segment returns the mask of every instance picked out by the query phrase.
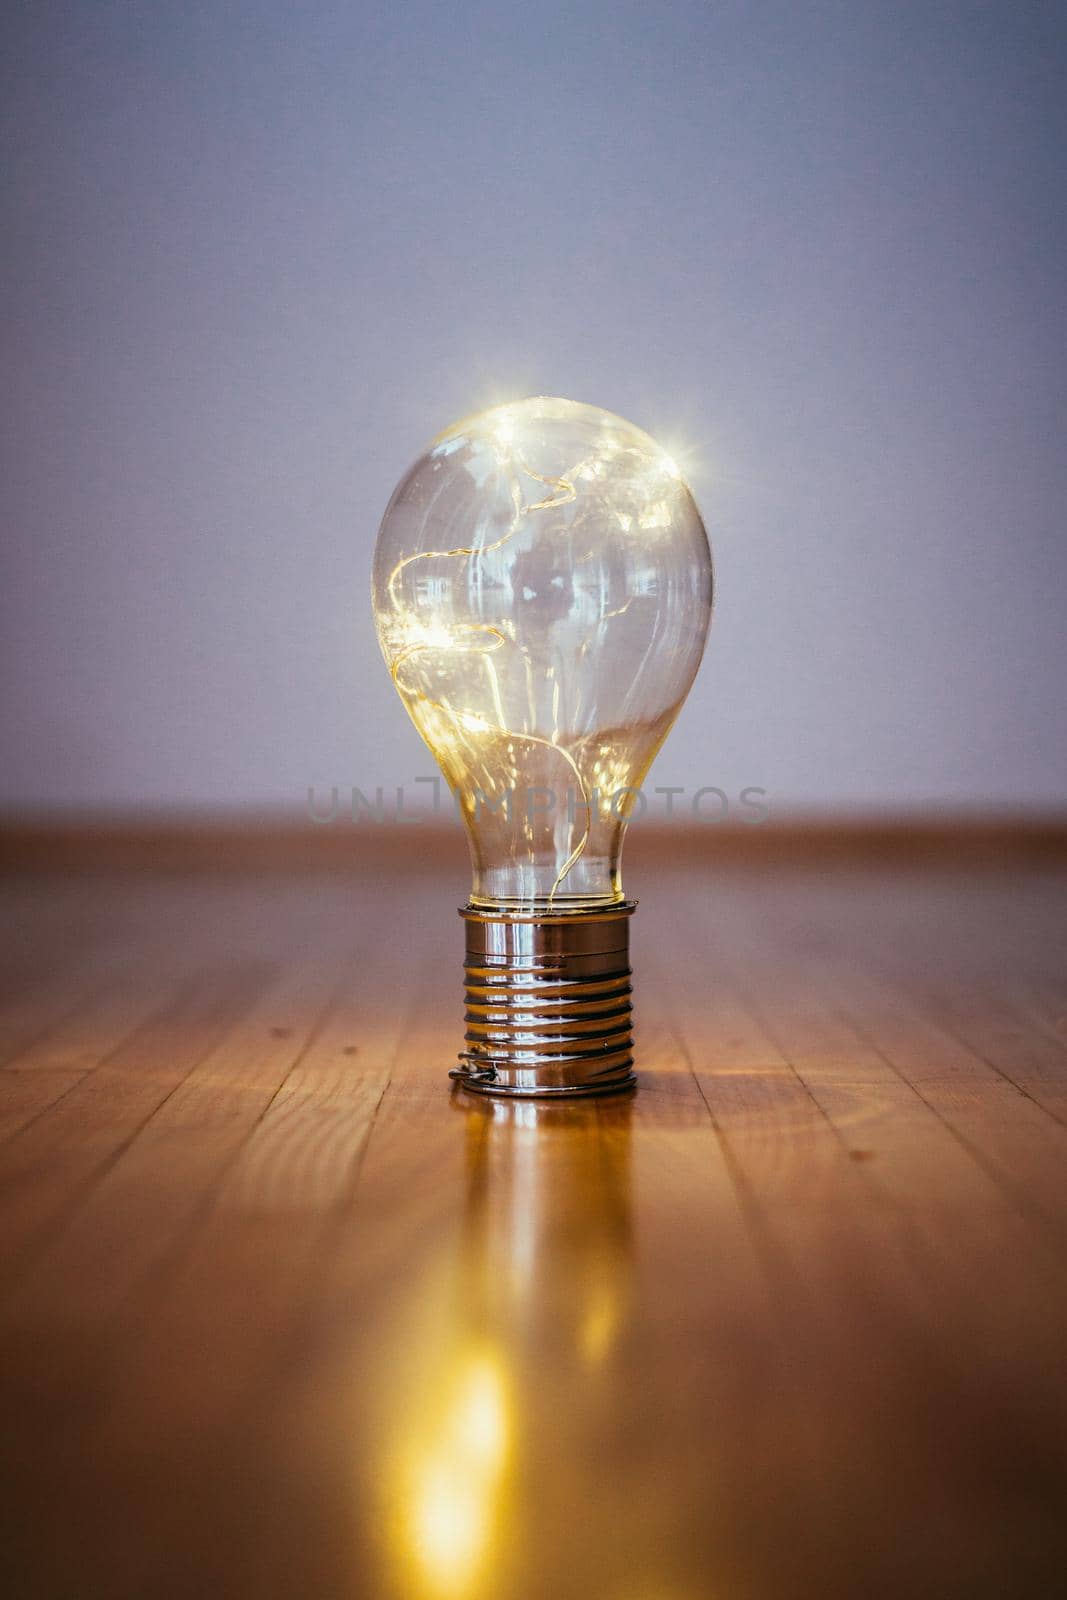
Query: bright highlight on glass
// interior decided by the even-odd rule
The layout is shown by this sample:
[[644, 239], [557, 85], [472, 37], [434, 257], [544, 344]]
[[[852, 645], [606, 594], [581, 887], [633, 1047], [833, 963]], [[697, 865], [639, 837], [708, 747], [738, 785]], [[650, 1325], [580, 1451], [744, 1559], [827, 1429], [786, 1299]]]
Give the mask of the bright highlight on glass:
[[703, 522], [675, 463], [650, 437], [628, 422], [598, 408], [561, 399], [533, 398], [489, 410], [459, 422], [440, 436], [400, 482], [381, 522], [374, 567], [374, 606], [379, 639], [397, 691], [459, 800], [468, 831], [473, 867], [471, 910], [537, 919], [624, 905], [620, 871], [622, 840], [632, 802], [695, 677], [707, 637], [712, 601], [711, 558]]

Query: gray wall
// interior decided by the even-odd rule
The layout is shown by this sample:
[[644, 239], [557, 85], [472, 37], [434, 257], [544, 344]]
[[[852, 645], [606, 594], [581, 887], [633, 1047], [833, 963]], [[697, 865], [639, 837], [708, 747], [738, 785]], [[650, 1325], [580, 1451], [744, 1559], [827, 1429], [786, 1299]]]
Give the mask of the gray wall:
[[21, 6], [6, 52], [4, 555], [1, 804], [272, 801], [303, 805], [308, 786], [397, 784], [432, 769], [378, 658], [369, 611], [368, 571], [377, 522], [394, 482], [428, 437], [457, 415], [496, 399], [543, 391], [600, 403], [650, 428], [686, 463], [713, 536], [720, 595], [705, 671], [656, 770], [659, 784], [763, 785], [778, 805], [1047, 804], [1067, 800], [1065, 717], [1064, 190], [1067, 12], [1060, 4], [567, 1], [563, 4], [81, 3]]

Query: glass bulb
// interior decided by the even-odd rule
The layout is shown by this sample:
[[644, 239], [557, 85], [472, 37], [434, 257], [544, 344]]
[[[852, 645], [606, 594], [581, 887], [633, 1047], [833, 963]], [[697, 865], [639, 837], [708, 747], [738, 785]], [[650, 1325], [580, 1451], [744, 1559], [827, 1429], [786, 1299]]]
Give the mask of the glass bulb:
[[374, 567], [375, 613], [380, 643], [399, 695], [457, 797], [469, 832], [475, 905], [565, 909], [622, 901], [619, 856], [632, 802], [691, 685], [703, 653], [712, 608], [711, 556], [701, 516], [674, 462], [646, 433], [605, 410], [561, 399], [537, 398], [494, 408], [457, 423], [441, 435], [398, 484], [381, 525]]
[[398, 484], [381, 523], [374, 564], [374, 607], [379, 640], [396, 689], [459, 802], [468, 832], [473, 870], [471, 908], [534, 921], [625, 905], [620, 870], [623, 835], [639, 789], [692, 684], [704, 650], [712, 604], [712, 563], [705, 529], [689, 489], [669, 455], [641, 430], [610, 412], [563, 399], [538, 397], [492, 408], [454, 424], [437, 438]]

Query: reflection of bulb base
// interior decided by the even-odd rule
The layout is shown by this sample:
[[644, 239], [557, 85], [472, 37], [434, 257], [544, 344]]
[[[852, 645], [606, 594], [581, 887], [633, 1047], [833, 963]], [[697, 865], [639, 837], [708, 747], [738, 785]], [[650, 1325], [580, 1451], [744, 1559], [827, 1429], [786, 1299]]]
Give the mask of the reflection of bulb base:
[[628, 933], [633, 901], [599, 909], [569, 912], [523, 913], [468, 906], [460, 911], [466, 925], [466, 1048], [451, 1076], [464, 1087], [478, 1093], [519, 1097], [561, 1097], [615, 1092], [633, 1087], [632, 1016]]

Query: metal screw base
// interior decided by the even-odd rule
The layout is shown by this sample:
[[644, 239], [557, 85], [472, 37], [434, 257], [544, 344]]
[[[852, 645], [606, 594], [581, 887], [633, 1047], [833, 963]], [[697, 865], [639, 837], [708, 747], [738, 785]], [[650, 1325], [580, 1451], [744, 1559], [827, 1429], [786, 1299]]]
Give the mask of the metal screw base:
[[516, 1097], [557, 1098], [621, 1092], [634, 1086], [628, 929], [633, 901], [602, 909], [544, 914], [498, 911], [469, 906], [459, 911], [466, 924], [465, 1009], [467, 1047], [449, 1076], [473, 1093]]

